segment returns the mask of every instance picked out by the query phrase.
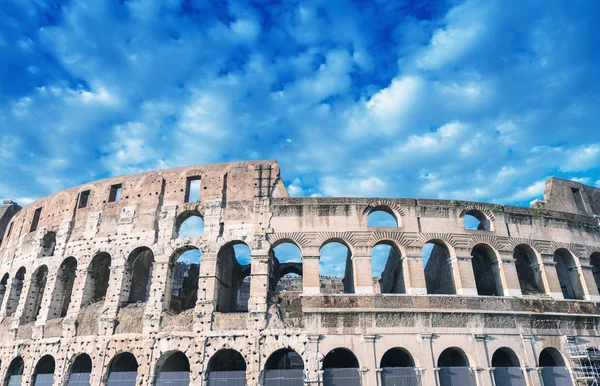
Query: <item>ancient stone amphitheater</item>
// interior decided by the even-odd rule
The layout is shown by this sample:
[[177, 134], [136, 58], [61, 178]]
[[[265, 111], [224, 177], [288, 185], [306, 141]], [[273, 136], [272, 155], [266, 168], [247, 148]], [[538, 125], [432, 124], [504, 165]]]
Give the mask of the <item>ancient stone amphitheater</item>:
[[[594, 385], [598, 380], [600, 253], [600, 189], [554, 178], [546, 182], [545, 199], [528, 208], [452, 200], [371, 198], [289, 198], [276, 161], [270, 160], [196, 166], [156, 171], [93, 182], [53, 194], [22, 208], [7, 200], [0, 211], [0, 324], [0, 376], [4, 385], [294, 385], [395, 386], [418, 385]], [[183, 231], [191, 220], [197, 225]]]

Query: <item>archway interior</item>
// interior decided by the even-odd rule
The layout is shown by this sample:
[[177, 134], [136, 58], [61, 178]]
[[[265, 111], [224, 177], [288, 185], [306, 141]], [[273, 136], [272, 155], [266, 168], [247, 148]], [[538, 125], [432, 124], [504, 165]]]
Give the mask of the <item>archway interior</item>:
[[168, 355], [162, 364], [160, 359], [159, 362], [156, 379], [155, 386], [163, 386], [171, 385], [184, 386], [189, 385], [189, 379], [190, 367], [188, 357], [182, 352], [178, 351], [167, 355]]
[[500, 348], [495, 351], [492, 357], [492, 367], [519, 367], [520, 365], [519, 360], [515, 353], [511, 350], [506, 348]]
[[590, 262], [592, 266], [592, 270], [595, 282], [597, 288], [599, 293], [600, 293], [600, 252], [594, 252], [590, 257]]
[[557, 274], [563, 295], [564, 299], [583, 299], [583, 292], [579, 280], [579, 272], [576, 268], [576, 264], [573, 257], [570, 252], [565, 249], [558, 249], [554, 254], [554, 260]]
[[323, 369], [359, 368], [359, 364], [357, 359], [355, 355], [350, 351], [344, 348], [337, 348], [330, 351], [325, 357], [323, 361]]
[[528, 245], [518, 245], [514, 251], [515, 264], [520, 285], [523, 295], [538, 295], [544, 293], [543, 285], [539, 268], [534, 269], [532, 266], [537, 264], [537, 258], [533, 250]]
[[33, 382], [33, 386], [50, 386], [53, 384], [55, 367], [55, 361], [53, 357], [49, 355], [44, 355], [38, 362], [34, 370]]
[[267, 360], [265, 364], [265, 370], [304, 370], [304, 363], [302, 357], [295, 351], [291, 349], [280, 349], [271, 354]]
[[26, 301], [27, 307], [24, 308], [20, 321], [22, 325], [28, 323], [35, 321], [40, 311], [47, 279], [48, 268], [45, 265], [38, 268], [34, 274], [30, 286]]
[[171, 300], [169, 304], [169, 309], [174, 312], [180, 312], [194, 308], [197, 301], [200, 270], [201, 251], [197, 249], [191, 249], [180, 253], [171, 267]]
[[247, 312], [250, 293], [251, 251], [249, 247], [243, 242], [233, 242], [225, 245], [219, 250], [217, 257], [216, 279], [218, 287], [217, 296], [217, 312]]
[[185, 213], [179, 216], [183, 216], [180, 223], [177, 238], [200, 237], [204, 235], [205, 228], [205, 224], [203, 219], [199, 214], [187, 215]]
[[406, 293], [404, 279], [404, 275], [401, 254], [397, 247], [388, 242], [382, 242], [375, 245], [371, 251], [371, 260], [372, 274], [376, 289], [379, 288], [379, 293]]
[[139, 367], [134, 355], [128, 352], [124, 352], [116, 356], [110, 364], [107, 382], [107, 386], [134, 386], [136, 383], [137, 373], [138, 367]]
[[42, 240], [42, 244], [41, 255], [44, 256], [52, 256], [54, 253], [55, 248], [56, 244], [56, 234], [53, 232], [48, 232], [43, 236]]
[[24, 367], [24, 361], [20, 356], [12, 360], [7, 371], [7, 377], [5, 385], [9, 386], [16, 385], [21, 385], [23, 375]]
[[107, 253], [103, 252], [94, 256], [87, 272], [87, 279], [86, 288], [84, 294], [84, 304], [92, 304], [101, 301], [105, 299], [109, 284], [110, 274], [111, 256]]
[[7, 316], [12, 316], [16, 310], [18, 306], [22, 292], [24, 283], [24, 279], [26, 271], [24, 267], [21, 267], [17, 272], [12, 282], [8, 302], [7, 300], [6, 311]]
[[463, 222], [465, 230], [476, 230], [491, 231], [491, 223], [487, 216], [484, 215], [481, 211], [477, 210], [471, 210], [464, 214]]
[[383, 209], [377, 208], [370, 212], [367, 218], [367, 227], [398, 227], [398, 223], [397, 220], [391, 212], [392, 211], [387, 211]]
[[472, 263], [478, 295], [487, 296], [499, 296], [503, 293], [500, 285], [498, 263], [493, 251], [488, 245], [480, 244], [474, 247], [471, 253], [472, 257]]
[[560, 367], [565, 366], [565, 362], [562, 356], [559, 351], [553, 348], [546, 348], [540, 353], [539, 360], [539, 367]]
[[207, 368], [208, 373], [209, 372], [240, 371], [246, 371], [246, 363], [242, 355], [238, 351], [231, 349], [224, 349], [220, 350], [213, 355], [209, 361]]
[[275, 293], [290, 292], [302, 292], [302, 254], [300, 250], [294, 243], [289, 242], [285, 242], [278, 245], [271, 250], [270, 257], [269, 273], [270, 281], [269, 290]]
[[148, 248], [137, 248], [132, 252], [128, 259], [128, 268], [126, 271], [126, 279], [130, 279], [128, 299], [126, 303], [142, 303], [147, 301], [150, 293], [151, 281], [154, 258], [152, 251]]
[[324, 244], [320, 250], [320, 258], [319, 265], [321, 293], [325, 294], [350, 293], [354, 293], [354, 283], [353, 266], [351, 258], [352, 257], [350, 249], [343, 243], [335, 241], [331, 241]]
[[3, 301], [6, 294], [7, 287], [9, 276], [9, 275], [7, 272], [2, 278], [2, 279], [0, 282], [0, 304], [3, 304]]
[[453, 348], [446, 348], [440, 355], [438, 359], [438, 367], [469, 367], [469, 362], [465, 354], [461, 350]]
[[392, 348], [387, 351], [383, 356], [380, 362], [380, 368], [397, 368], [414, 367], [415, 365], [414, 361], [410, 354], [404, 350], [400, 348]]
[[90, 384], [90, 376], [92, 369], [92, 362], [90, 356], [87, 354], [79, 354], [75, 359], [72, 365], [68, 380], [67, 386], [86, 386]]
[[54, 291], [52, 298], [48, 319], [52, 319], [66, 316], [71, 299], [77, 267], [77, 260], [73, 257], [69, 257], [63, 261], [63, 262], [59, 268], [56, 279]]
[[423, 264], [425, 268], [425, 275], [427, 291], [428, 294], [456, 294], [453, 272], [453, 268], [450, 253], [448, 249], [443, 243], [436, 241], [432, 241], [425, 244], [422, 251]]

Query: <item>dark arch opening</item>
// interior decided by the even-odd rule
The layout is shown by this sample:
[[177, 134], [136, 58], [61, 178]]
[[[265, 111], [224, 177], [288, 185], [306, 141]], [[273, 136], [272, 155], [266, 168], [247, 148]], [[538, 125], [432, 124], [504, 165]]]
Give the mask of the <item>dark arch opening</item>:
[[380, 368], [391, 368], [410, 367], [414, 367], [415, 365], [414, 361], [411, 355], [405, 350], [401, 348], [391, 348], [384, 354], [380, 362]]
[[58, 270], [49, 312], [48, 319], [53, 319], [66, 316], [70, 304], [75, 278], [76, 276], [77, 262], [74, 257], [69, 257], [64, 260]]
[[595, 282], [595, 284], [597, 288], [599, 293], [600, 293], [600, 252], [594, 252], [590, 257], [590, 262], [592, 266], [592, 270]]
[[12, 360], [9, 366], [7, 371], [7, 375], [4, 384], [6, 386], [21, 385], [23, 375], [24, 367], [24, 362], [22, 357], [18, 356]]
[[478, 244], [473, 249], [471, 253], [472, 257], [472, 263], [478, 295], [487, 296], [500, 296], [503, 292], [500, 283], [501, 283], [499, 271], [498, 260], [492, 248], [485, 244]]
[[302, 253], [300, 249], [295, 243], [289, 242], [282, 242], [271, 248], [269, 264], [269, 291], [274, 294], [278, 294], [284, 292], [301, 292], [303, 287], [302, 284]]
[[319, 267], [321, 293], [325, 294], [348, 293], [354, 293], [354, 279], [352, 257], [351, 249], [345, 244], [339, 241], [331, 240], [323, 244], [319, 252], [320, 256]]
[[514, 351], [506, 347], [496, 349], [492, 357], [492, 366], [494, 370], [493, 374], [496, 385], [513, 385], [517, 386], [526, 385], [526, 384], [523, 372], [520, 367], [520, 361]]
[[219, 251], [217, 257], [216, 277], [217, 283], [217, 305], [216, 307], [218, 312], [247, 312], [250, 292], [251, 252], [249, 246], [239, 240], [225, 244]]
[[194, 211], [188, 211], [183, 213], [178, 216], [176, 222], [177, 238], [198, 237], [202, 237], [204, 234], [205, 225], [204, 221], [202, 217], [198, 212]]
[[554, 260], [557, 274], [563, 295], [564, 299], [583, 299], [583, 292], [580, 280], [580, 273], [576, 266], [576, 264], [572, 254], [567, 250], [562, 248], [555, 251], [554, 256]]
[[516, 247], [514, 251], [515, 264], [521, 289], [523, 295], [536, 295], [545, 293], [537, 258], [535, 253], [531, 247], [525, 244], [521, 244]]
[[354, 354], [350, 350], [343, 348], [335, 348], [328, 353], [325, 357], [323, 361], [323, 369], [355, 368], [359, 368], [359, 364], [358, 360]]
[[84, 353], [77, 356], [73, 362], [69, 376], [67, 386], [90, 386], [90, 375], [92, 371], [92, 363], [90, 355]]
[[271, 354], [267, 360], [265, 364], [265, 370], [290, 370], [297, 369], [304, 370], [304, 363], [302, 357], [295, 351], [291, 349], [285, 348], [287, 349], [280, 349]]
[[209, 361], [207, 368], [207, 372], [232, 371], [246, 371], [246, 363], [242, 355], [238, 351], [231, 349], [223, 349], [218, 351], [213, 355]]
[[425, 244], [423, 248], [423, 262], [425, 269], [425, 275], [427, 291], [428, 294], [456, 294], [453, 270], [453, 265], [451, 259], [450, 253], [446, 245], [440, 241], [434, 240]]
[[165, 354], [160, 358], [157, 364], [157, 372], [155, 384], [157, 386], [162, 386], [173, 385], [182, 386], [189, 385], [189, 379], [190, 367], [188, 358], [182, 351], [177, 351]]
[[572, 376], [566, 366], [564, 358], [557, 349], [550, 347], [543, 350], [542, 351], [539, 356], [539, 367], [541, 367], [541, 373], [544, 386], [555, 386], [572, 385]]
[[404, 274], [401, 251], [394, 244], [388, 241], [381, 241], [374, 246], [371, 251], [371, 260], [372, 274], [375, 285], [375, 293], [382, 293], [395, 294], [406, 293], [404, 278]]
[[18, 306], [22, 293], [24, 283], [24, 279], [26, 271], [24, 267], [21, 267], [17, 272], [14, 277], [11, 285], [9, 296], [6, 307], [6, 312], [7, 316], [12, 316], [16, 310]]
[[139, 366], [134, 355], [128, 352], [120, 353], [110, 362], [108, 378], [106, 385], [109, 386], [136, 386], [137, 371]]
[[41, 256], [52, 256], [54, 253], [55, 248], [56, 244], [56, 236], [55, 232], [48, 232], [43, 236], [42, 243]]
[[492, 367], [519, 367], [520, 363], [518, 358], [515, 353], [511, 349], [507, 348], [498, 348], [494, 353], [492, 357]]
[[126, 271], [124, 279], [128, 281], [128, 298], [127, 303], [142, 303], [147, 301], [150, 293], [153, 263], [154, 263], [154, 257], [152, 251], [146, 247], [141, 247], [134, 250], [128, 258]]
[[191, 309], [195, 307], [197, 301], [199, 284], [201, 253], [196, 247], [186, 247], [179, 250], [174, 254], [170, 267], [170, 272], [171, 298], [169, 304], [169, 309], [174, 312], [179, 312]]
[[375, 208], [368, 214], [367, 221], [367, 227], [398, 227], [398, 222], [396, 217], [390, 209], [386, 207], [380, 206]]
[[565, 362], [563, 357], [557, 349], [553, 348], [546, 348], [540, 353], [539, 360], [539, 367], [554, 367], [565, 366]]
[[438, 367], [469, 367], [469, 362], [467, 357], [461, 349], [455, 348], [446, 348], [440, 355], [438, 359]]
[[51, 386], [54, 380], [55, 362], [54, 358], [49, 355], [44, 355], [38, 362], [34, 370], [33, 379], [33, 386]]
[[83, 302], [84, 305], [95, 303], [104, 300], [108, 289], [110, 276], [111, 256], [105, 252], [101, 252], [94, 256], [87, 271], [86, 285]]
[[482, 212], [478, 210], [474, 209], [467, 211], [464, 215], [464, 228], [468, 230], [476, 230], [491, 231], [491, 222], [489, 218]]
[[9, 275], [7, 272], [2, 278], [2, 279], [0, 282], [0, 305], [2, 304], [6, 293], [9, 276]]
[[31, 281], [26, 301], [26, 306], [24, 309], [20, 320], [21, 324], [26, 324], [35, 321], [40, 311], [47, 279], [48, 268], [44, 265], [36, 270]]

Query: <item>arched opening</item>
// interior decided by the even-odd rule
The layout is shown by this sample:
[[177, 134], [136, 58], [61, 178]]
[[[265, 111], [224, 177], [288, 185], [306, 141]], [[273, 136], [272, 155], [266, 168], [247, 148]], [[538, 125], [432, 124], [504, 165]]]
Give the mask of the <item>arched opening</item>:
[[11, 283], [9, 297], [6, 307], [6, 312], [7, 316], [12, 316], [16, 310], [18, 306], [22, 292], [26, 270], [22, 266], [17, 272]]
[[361, 386], [361, 378], [359, 370], [359, 363], [357, 358], [350, 350], [343, 348], [335, 348], [326, 355], [323, 360], [323, 380], [325, 386], [333, 386], [340, 385], [357, 386]]
[[423, 264], [425, 268], [425, 275], [427, 291], [428, 294], [456, 294], [456, 291], [453, 272], [453, 266], [450, 253], [447, 246], [441, 241], [434, 240], [425, 244], [423, 248]]
[[397, 247], [392, 243], [387, 241], [381, 241], [374, 246], [371, 251], [371, 263], [373, 280], [375, 284], [375, 293], [390, 294], [395, 294], [406, 293], [403, 266], [401, 253]]
[[501, 284], [498, 259], [492, 248], [486, 244], [478, 244], [473, 249], [471, 253], [472, 257], [472, 263], [478, 295], [487, 296], [501, 296], [503, 292]]
[[50, 311], [48, 315], [48, 319], [53, 319], [66, 316], [70, 304], [73, 287], [76, 275], [77, 262], [74, 257], [69, 257], [63, 261], [63, 262], [59, 268], [57, 274], [54, 291], [50, 305]]
[[175, 351], [163, 355], [158, 361], [156, 366], [157, 370], [155, 382], [155, 386], [169, 386], [173, 385], [180, 386], [185, 386], [189, 385], [190, 377], [190, 366], [188, 358], [183, 352]]
[[169, 304], [169, 310], [173, 312], [180, 312], [195, 308], [198, 297], [198, 289], [200, 269], [201, 251], [194, 247], [188, 247], [176, 251], [172, 258], [170, 267], [171, 297]]
[[217, 257], [216, 277], [217, 285], [217, 305], [216, 307], [218, 312], [247, 312], [250, 293], [251, 251], [249, 247], [244, 243], [240, 241], [236, 241], [225, 244], [219, 251]]
[[375, 207], [369, 214], [367, 218], [367, 227], [398, 227], [398, 223], [397, 219], [393, 213], [389, 208], [383, 207]]
[[43, 298], [43, 295], [47, 279], [48, 269], [44, 264], [34, 272], [30, 285], [24, 309], [20, 320], [21, 324], [26, 324], [35, 321], [40, 311]]
[[0, 280], [0, 305], [2, 304], [6, 293], [8, 283], [9, 275], [7, 272], [2, 278], [2, 280]]
[[90, 377], [92, 370], [92, 364], [91, 357], [87, 354], [79, 354], [75, 359], [72, 365], [68, 380], [67, 386], [90, 386]]
[[516, 247], [513, 255], [516, 260], [515, 264], [521, 289], [523, 295], [537, 295], [545, 293], [537, 257], [535, 253], [531, 247], [525, 244], [521, 244]]
[[568, 250], [562, 248], [555, 251], [554, 256], [554, 260], [557, 274], [563, 295], [564, 299], [582, 299], [584, 298], [579, 269], [578, 269], [573, 256]]
[[123, 294], [128, 296], [127, 304], [147, 302], [150, 293], [151, 281], [154, 258], [152, 251], [146, 247], [141, 247], [134, 250], [128, 258], [124, 278], [127, 284], [128, 291]]
[[415, 367], [415, 363], [411, 355], [405, 350], [401, 348], [391, 348], [384, 354], [380, 362], [382, 386], [409, 385], [420, 385], [420, 379], [418, 371]]
[[189, 211], [181, 214], [177, 217], [176, 224], [177, 234], [176, 238], [201, 237], [204, 235], [204, 231], [205, 225], [203, 219], [198, 212], [193, 211]]
[[542, 377], [544, 386], [557, 386], [572, 385], [571, 376], [565, 364], [564, 356], [555, 348], [549, 347], [541, 351], [539, 358], [539, 367], [542, 367]]
[[231, 349], [223, 349], [216, 352], [211, 358], [208, 363], [207, 369], [208, 377], [208, 386], [217, 386], [221, 385], [234, 386], [246, 386], [246, 363], [243, 357], [238, 351]]
[[304, 364], [302, 357], [294, 350], [287, 348], [285, 349], [280, 349], [271, 354], [265, 364], [264, 372], [263, 374], [265, 386], [304, 386], [304, 378], [303, 374]]
[[54, 358], [49, 355], [44, 355], [38, 362], [34, 370], [32, 382], [32, 386], [52, 386], [54, 380], [55, 362]]
[[101, 252], [94, 256], [87, 271], [86, 285], [83, 297], [83, 304], [86, 305], [105, 300], [109, 284], [110, 275], [111, 257], [107, 252]]
[[284, 242], [276, 245], [270, 252], [270, 257], [269, 274], [270, 280], [269, 291], [276, 295], [284, 292], [302, 292], [302, 254], [300, 248], [295, 244], [291, 242]]
[[117, 355], [110, 363], [108, 376], [106, 384], [108, 386], [135, 386], [136, 384], [138, 365], [137, 361], [134, 355], [128, 352], [124, 352]]
[[478, 210], [473, 209], [466, 212], [463, 217], [464, 223], [464, 228], [467, 230], [476, 230], [491, 231], [491, 222], [489, 218], [485, 214]]
[[6, 378], [4, 384], [6, 386], [17, 386], [22, 384], [23, 373], [24, 369], [24, 362], [22, 357], [18, 356], [12, 360], [8, 368]]
[[55, 248], [56, 244], [56, 236], [55, 232], [48, 232], [42, 237], [41, 254], [43, 256], [52, 256], [54, 253]]
[[455, 385], [476, 386], [475, 375], [473, 371], [469, 366], [469, 361], [465, 353], [460, 348], [447, 348], [442, 352], [438, 358], [438, 366], [439, 370], [440, 386], [451, 386]]
[[597, 288], [599, 293], [600, 293], [600, 252], [594, 252], [590, 257], [590, 262], [592, 266], [592, 270], [595, 282], [595, 284]]
[[514, 351], [509, 348], [504, 347], [496, 350], [492, 357], [493, 374], [496, 385], [519, 386], [526, 386], [524, 375], [520, 367], [520, 361]]
[[352, 255], [348, 246], [338, 241], [328, 241], [321, 247], [320, 252], [319, 270], [320, 274], [320, 288], [322, 294], [354, 293], [354, 279], [352, 259]]

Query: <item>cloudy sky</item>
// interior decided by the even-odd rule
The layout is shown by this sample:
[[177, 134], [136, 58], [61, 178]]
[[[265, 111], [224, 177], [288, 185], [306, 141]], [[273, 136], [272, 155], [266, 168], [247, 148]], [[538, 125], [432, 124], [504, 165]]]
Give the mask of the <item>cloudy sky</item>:
[[154, 169], [225, 161], [277, 158], [292, 196], [372, 196], [453, 198], [529, 205], [530, 200], [542, 196], [544, 179], [553, 175], [599, 186], [600, 132], [597, 115], [600, 104], [600, 1], [414, 1], [332, 1], [272, 2], [198, 1], [3, 1], [0, 11], [0, 196], [23, 204], [56, 191], [96, 179]]

